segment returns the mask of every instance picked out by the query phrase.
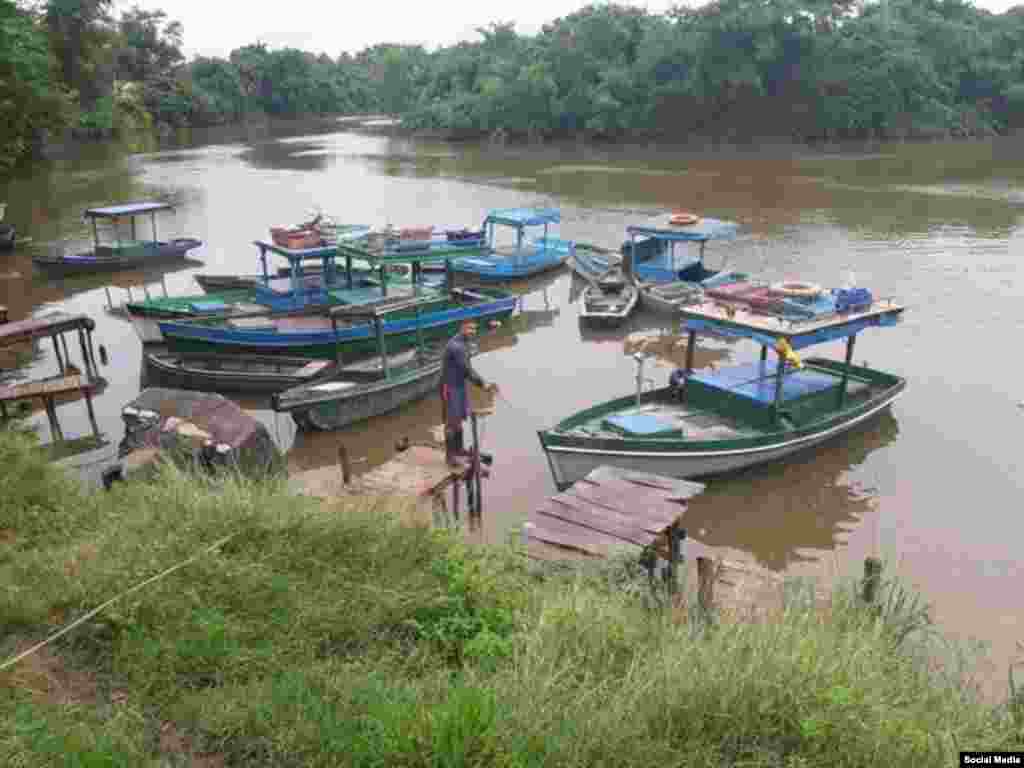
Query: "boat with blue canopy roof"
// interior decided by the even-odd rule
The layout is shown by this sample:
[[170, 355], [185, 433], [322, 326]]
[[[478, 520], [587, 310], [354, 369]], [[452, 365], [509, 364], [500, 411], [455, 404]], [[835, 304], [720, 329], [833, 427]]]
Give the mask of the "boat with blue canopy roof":
[[[510, 280], [523, 278], [559, 267], [572, 256], [575, 245], [573, 241], [550, 237], [549, 227], [560, 222], [560, 211], [550, 208], [510, 208], [491, 211], [485, 219], [481, 228], [485, 234], [486, 246], [480, 252], [452, 260], [452, 271], [468, 274], [482, 280]], [[499, 225], [515, 230], [515, 243], [508, 245], [496, 245], [496, 229]], [[538, 237], [528, 237], [526, 230], [542, 226], [544, 232]]]
[[[842, 289], [831, 292], [831, 312], [817, 311], [797, 315], [736, 300], [714, 298], [679, 309], [688, 336], [685, 368], [674, 371], [667, 386], [644, 391], [643, 355], [635, 355], [638, 365], [636, 394], [601, 403], [581, 411], [538, 433], [557, 487], [567, 487], [602, 464], [686, 479], [721, 474], [789, 456], [837, 437], [882, 413], [903, 393], [906, 383], [902, 377], [852, 363], [856, 337], [863, 330], [893, 326], [901, 319], [904, 308], [888, 299], [875, 300], [867, 289]], [[762, 346], [758, 361], [716, 369], [693, 370], [697, 334], [751, 339]], [[796, 350], [843, 338], [847, 341], [844, 362], [818, 358], [801, 359]], [[811, 296], [815, 287], [784, 284], [773, 287], [784, 295], [801, 290], [810, 307], [819, 296]]]
[[675, 313], [681, 306], [701, 301], [703, 288], [746, 281], [748, 276], [740, 272], [709, 269], [705, 263], [705, 249], [708, 242], [714, 240], [729, 240], [735, 238], [738, 228], [734, 222], [677, 213], [657, 217], [648, 221], [627, 227], [628, 240], [623, 244], [621, 250], [626, 262], [626, 268], [631, 270], [640, 286], [640, 305], [649, 310]]
[[[201, 246], [203, 241], [193, 238], [177, 238], [165, 241], [158, 240], [156, 218], [157, 212], [173, 210], [174, 206], [170, 203], [150, 201], [115, 205], [86, 209], [82, 217], [91, 224], [93, 235], [93, 250], [79, 253], [67, 253], [61, 248], [54, 252], [32, 257], [33, 264], [42, 271], [52, 276], [68, 276], [137, 268], [165, 262], [185, 259], [189, 251]], [[137, 230], [136, 217], [150, 216], [151, 238], [145, 239]], [[106, 243], [100, 238], [99, 222], [110, 225], [112, 236]], [[129, 220], [129, 230], [126, 237], [119, 225], [124, 218]]]

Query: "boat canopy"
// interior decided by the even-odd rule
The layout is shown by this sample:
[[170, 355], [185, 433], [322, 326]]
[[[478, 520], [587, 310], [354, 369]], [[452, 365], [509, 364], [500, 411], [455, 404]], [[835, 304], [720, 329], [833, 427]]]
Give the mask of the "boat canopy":
[[560, 210], [550, 208], [511, 208], [490, 211], [483, 224], [493, 223], [516, 227], [535, 226], [546, 225], [560, 222]]
[[133, 216], [165, 210], [173, 210], [174, 206], [170, 203], [150, 201], [151, 202], [141, 202], [85, 209], [84, 216], [90, 218], [116, 218], [124, 216]]
[[643, 224], [631, 225], [627, 227], [627, 234], [631, 236], [645, 236], [668, 241], [684, 241], [703, 242], [720, 239], [733, 239], [737, 233], [738, 227], [737, 223], [711, 218], [701, 218], [693, 225], [670, 225], [670, 215], [663, 215]]
[[772, 346], [782, 338], [795, 350], [818, 344], [850, 337], [868, 328], [893, 326], [900, 321], [904, 307], [889, 300], [881, 300], [874, 303], [865, 311], [801, 321], [797, 321], [753, 313], [738, 309], [731, 311], [713, 302], [683, 307], [680, 311], [685, 329], [692, 333], [711, 333], [736, 338], [748, 338], [766, 346]]

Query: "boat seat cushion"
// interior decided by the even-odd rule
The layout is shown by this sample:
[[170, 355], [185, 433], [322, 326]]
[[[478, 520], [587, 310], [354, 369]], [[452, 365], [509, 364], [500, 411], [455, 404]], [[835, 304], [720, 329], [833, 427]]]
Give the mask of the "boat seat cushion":
[[[805, 369], [791, 372], [785, 375], [783, 380], [782, 401], [789, 401], [808, 395], [825, 391], [839, 386], [840, 379], [831, 375]], [[730, 392], [750, 400], [760, 405], [771, 406], [775, 401], [776, 376], [770, 376], [728, 388]]]
[[212, 300], [210, 301], [198, 301], [190, 303], [189, 307], [192, 311], [201, 313], [206, 312], [216, 312], [225, 310], [228, 306], [222, 301]]
[[677, 436], [683, 434], [678, 422], [663, 415], [655, 413], [630, 413], [628, 414], [617, 414], [604, 419], [602, 425], [605, 427], [621, 434], [642, 437]]

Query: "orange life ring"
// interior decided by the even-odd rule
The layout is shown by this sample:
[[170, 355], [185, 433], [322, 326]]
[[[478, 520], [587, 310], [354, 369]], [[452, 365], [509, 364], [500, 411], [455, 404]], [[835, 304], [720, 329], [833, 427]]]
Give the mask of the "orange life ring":
[[686, 226], [695, 224], [699, 221], [699, 217], [694, 213], [683, 211], [676, 211], [670, 216], [669, 223], [674, 226]]
[[775, 294], [793, 298], [812, 298], [816, 297], [822, 293], [822, 287], [816, 284], [796, 281], [783, 281], [772, 284], [770, 291]]

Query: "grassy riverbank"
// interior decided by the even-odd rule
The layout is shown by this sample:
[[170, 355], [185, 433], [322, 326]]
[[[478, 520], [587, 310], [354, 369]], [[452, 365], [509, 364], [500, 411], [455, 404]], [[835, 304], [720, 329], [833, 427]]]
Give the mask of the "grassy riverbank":
[[975, 699], [951, 668], [927, 664], [920, 615], [892, 600], [880, 619], [839, 594], [822, 610], [793, 598], [782, 615], [761, 622], [721, 620], [712, 630], [649, 610], [621, 566], [585, 575], [528, 573], [520, 556], [501, 550], [470, 550], [448, 534], [396, 526], [381, 505], [334, 507], [288, 496], [281, 486], [202, 482], [168, 470], [154, 484], [118, 485], [111, 493], [83, 494], [22, 436], [0, 430], [0, 455], [6, 483], [0, 502], [0, 658], [5, 658], [120, 592], [230, 535], [223, 547], [115, 604], [59, 641], [0, 674], [0, 764], [7, 766], [76, 765], [458, 766], [729, 765], [767, 766], [915, 764], [954, 765], [958, 749], [1021, 747], [1024, 731], [1008, 707], [991, 708]]

